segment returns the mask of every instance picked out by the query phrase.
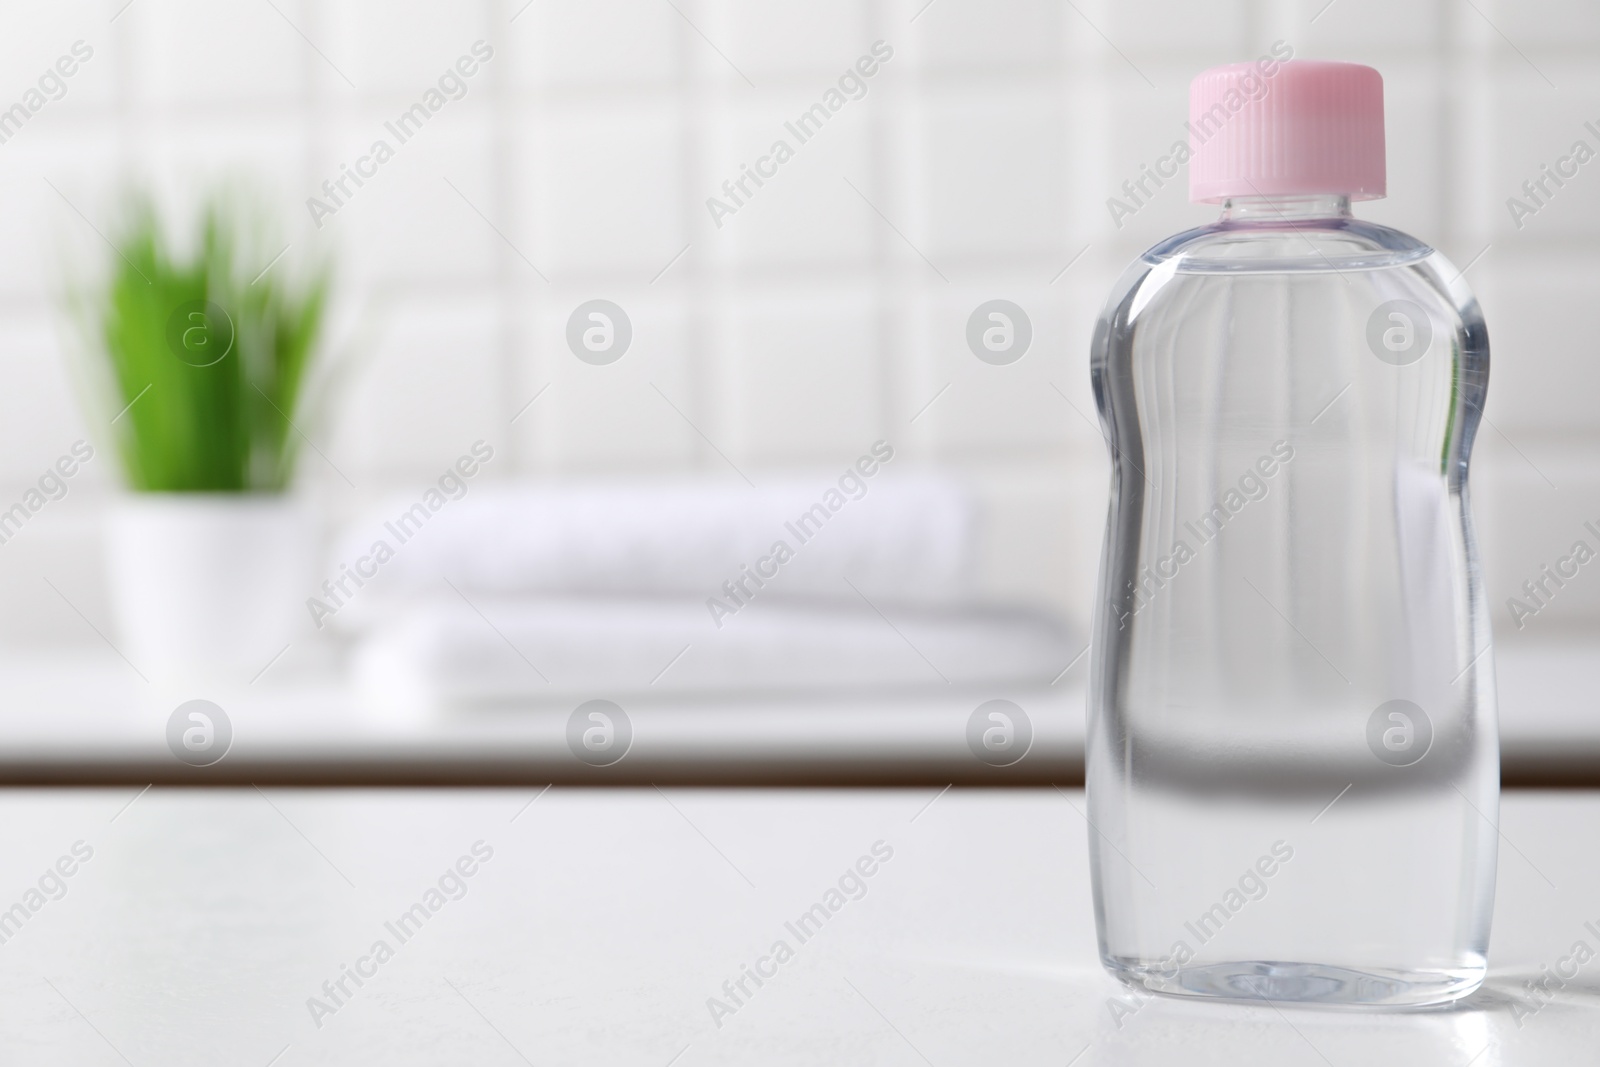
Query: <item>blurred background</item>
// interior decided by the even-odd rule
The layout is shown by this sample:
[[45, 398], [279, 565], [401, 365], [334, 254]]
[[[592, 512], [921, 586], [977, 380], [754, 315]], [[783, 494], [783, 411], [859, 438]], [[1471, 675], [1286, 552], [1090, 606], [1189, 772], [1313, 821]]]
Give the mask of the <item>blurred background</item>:
[[[1184, 135], [1188, 81], [1203, 67], [1259, 57], [1283, 41], [1297, 57], [1360, 60], [1385, 75], [1390, 196], [1357, 212], [1420, 236], [1465, 268], [1488, 316], [1495, 363], [1472, 483], [1508, 707], [1581, 709], [1600, 619], [1600, 564], [1583, 568], [1529, 618], [1507, 604], [1600, 523], [1600, 381], [1589, 322], [1600, 272], [1600, 163], [1531, 198], [1525, 188], [1583, 141], [1600, 150], [1600, 9], [1584, 3], [1096, 0], [485, 0], [415, 3], [350, 0], [94, 0], [6, 13], [0, 105], [25, 104], [0, 131], [0, 508], [19, 500], [80, 439], [96, 456], [0, 547], [0, 658], [19, 692], [46, 694], [67, 669], [128, 686], [106, 541], [122, 491], [109, 408], [76, 363], [61, 294], [89, 263], [108, 261], [126, 189], [145, 186], [180, 233], [219, 184], [245, 177], [281, 230], [260, 256], [262, 275], [335, 264], [322, 364], [294, 415], [298, 490], [316, 532], [291, 640], [263, 670], [345, 686], [365, 663], [378, 688], [452, 642], [402, 607], [434, 597], [487, 624], [482, 640], [540, 673], [537, 641], [587, 617], [593, 634], [635, 633], [609, 645], [620, 687], [643, 689], [681, 669], [686, 691], [784, 659], [785, 636], [745, 636], [745, 660], [706, 652], [723, 631], [704, 602], [755, 560], [767, 529], [799, 514], [881, 441], [894, 453], [833, 547], [798, 555], [793, 586], [755, 603], [795, 601], [819, 661], [832, 662], [824, 635], [869, 621], [904, 663], [838, 683], [973, 683], [975, 695], [1053, 690], [1064, 723], [1081, 714], [1082, 661], [1104, 517], [1107, 463], [1089, 388], [1086, 352], [1094, 315], [1124, 264], [1158, 239], [1216, 216], [1188, 202], [1181, 174], [1128, 214], [1107, 204]], [[357, 555], [376, 525], [419, 500], [480, 441], [493, 449], [450, 516], [454, 532], [397, 559], [385, 592], [318, 629], [305, 602]], [[968, 340], [968, 319], [991, 299], [1021, 308], [1032, 338], [1011, 363], [980, 360]], [[584, 359], [568, 340], [575, 311], [597, 299], [621, 309], [632, 336], [613, 362]], [[565, 515], [539, 553], [501, 547], [484, 566], [472, 523], [505, 539], [507, 515]], [[804, 143], [788, 129], [866, 56], [877, 60]], [[707, 520], [746, 531], [713, 560], [672, 555]], [[949, 665], [923, 646], [984, 647], [1028, 650], [1002, 666]], [[874, 530], [914, 528], [917, 558], [895, 573]], [[796, 148], [762, 184], [726, 191], [781, 138]], [[605, 695], [606, 662], [584, 661], [560, 697]], [[392, 126], [432, 91], [442, 104], [410, 129]], [[59, 92], [39, 79], [67, 55], [80, 61]], [[458, 678], [492, 653], [455, 648]], [[617, 597], [673, 608], [653, 623]], [[362, 642], [386, 625], [389, 642], [362, 660]], [[329, 193], [350, 166], [369, 175]], [[381, 139], [393, 157], [363, 165]]]

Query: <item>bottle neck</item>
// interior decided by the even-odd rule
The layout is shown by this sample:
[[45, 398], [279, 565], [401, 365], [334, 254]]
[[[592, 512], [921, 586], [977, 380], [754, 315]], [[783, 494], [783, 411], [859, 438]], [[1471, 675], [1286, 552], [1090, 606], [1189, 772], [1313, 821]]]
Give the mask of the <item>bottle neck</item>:
[[1225, 222], [1276, 222], [1352, 218], [1348, 195], [1330, 194], [1232, 197], [1223, 201], [1221, 220]]

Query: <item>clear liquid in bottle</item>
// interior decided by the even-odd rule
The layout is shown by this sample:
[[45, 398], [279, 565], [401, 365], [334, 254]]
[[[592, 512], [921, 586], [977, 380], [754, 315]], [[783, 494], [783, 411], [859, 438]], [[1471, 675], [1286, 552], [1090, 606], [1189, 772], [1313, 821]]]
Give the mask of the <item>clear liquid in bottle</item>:
[[[1113, 481], [1092, 653], [1087, 783], [1098, 930], [1104, 964], [1120, 978], [1162, 993], [1360, 1006], [1445, 1003], [1473, 991], [1484, 977], [1496, 858], [1499, 775], [1490, 630], [1468, 507], [1467, 466], [1488, 379], [1488, 342], [1481, 314], [1457, 269], [1421, 241], [1351, 216], [1350, 198], [1374, 196], [1371, 183], [1322, 161], [1278, 163], [1289, 179], [1260, 172], [1272, 149], [1336, 130], [1282, 131], [1352, 107], [1343, 83], [1377, 73], [1351, 64], [1287, 62], [1277, 69], [1255, 130], [1248, 109], [1230, 120], [1254, 148], [1192, 164], [1191, 178], [1227, 189], [1219, 222], [1161, 243], [1127, 270], [1096, 329], [1091, 362], [1095, 392], [1112, 453]], [[1377, 82], [1378, 192], [1381, 196], [1381, 82]]]

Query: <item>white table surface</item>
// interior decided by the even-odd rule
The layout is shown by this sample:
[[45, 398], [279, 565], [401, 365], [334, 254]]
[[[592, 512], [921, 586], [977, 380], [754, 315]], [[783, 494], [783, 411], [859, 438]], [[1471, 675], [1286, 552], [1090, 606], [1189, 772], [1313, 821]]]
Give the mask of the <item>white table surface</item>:
[[[1514, 1006], [1533, 1003], [1521, 985], [1600, 923], [1600, 793], [1508, 793], [1489, 984], [1459, 1008], [1407, 1014], [1366, 1014], [1153, 1000], [1117, 1026], [1107, 1002], [1119, 990], [1096, 962], [1081, 793], [1055, 790], [608, 790], [556, 787], [548, 791], [187, 790], [182, 788], [0, 791], [0, 908], [7, 908], [80, 840], [94, 855], [0, 949], [0, 1063], [80, 1065], [567, 1064], [696, 1067], [707, 1064], [1102, 1065], [1108, 1064], [1559, 1065], [1600, 1062], [1600, 959], [1519, 1027]], [[894, 850], [866, 887], [803, 945], [784, 929], [879, 840]], [[403, 945], [385, 928], [480, 840], [494, 855]], [[717, 1027], [706, 1002], [782, 937], [796, 955]], [[395, 953], [318, 1028], [306, 1001], [383, 937]]]

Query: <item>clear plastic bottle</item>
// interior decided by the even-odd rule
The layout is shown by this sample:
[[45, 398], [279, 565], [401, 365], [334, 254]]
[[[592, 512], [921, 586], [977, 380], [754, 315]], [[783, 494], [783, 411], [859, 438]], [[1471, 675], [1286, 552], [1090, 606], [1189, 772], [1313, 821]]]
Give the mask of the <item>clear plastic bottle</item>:
[[[1113, 480], [1092, 654], [1087, 775], [1095, 899], [1102, 960], [1116, 976], [1160, 993], [1372, 1007], [1442, 1003], [1471, 993], [1484, 976], [1497, 850], [1498, 760], [1490, 631], [1468, 507], [1466, 472], [1488, 378], [1488, 344], [1483, 319], [1457, 268], [1413, 237], [1351, 217], [1350, 201], [1384, 194], [1381, 78], [1366, 66], [1297, 61], [1218, 68], [1197, 78], [1191, 92], [1191, 199], [1222, 204], [1220, 221], [1159, 243], [1126, 271], [1095, 330], [1093, 385], [1112, 454]], [[1245, 99], [1222, 123], [1202, 124], [1231, 87]]]

